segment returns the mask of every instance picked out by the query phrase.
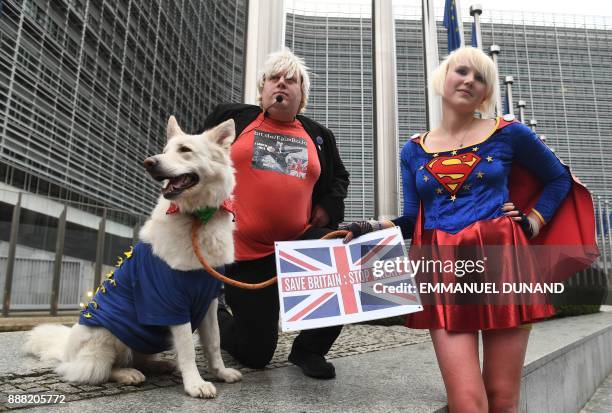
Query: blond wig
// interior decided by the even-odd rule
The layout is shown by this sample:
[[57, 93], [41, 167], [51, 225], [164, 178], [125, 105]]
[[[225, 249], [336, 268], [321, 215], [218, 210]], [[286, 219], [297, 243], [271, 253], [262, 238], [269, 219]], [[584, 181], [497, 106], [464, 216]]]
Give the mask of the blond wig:
[[301, 80], [301, 89], [302, 95], [299, 107], [298, 112], [303, 112], [307, 105], [310, 87], [310, 77], [307, 68], [303, 59], [297, 56], [288, 48], [284, 48], [283, 50], [269, 54], [265, 62], [263, 69], [258, 77], [258, 94], [257, 101], [261, 106], [261, 94], [266, 80], [279, 74], [285, 74], [285, 76], [290, 78], [298, 74]]
[[486, 116], [493, 112], [499, 88], [499, 78], [497, 70], [494, 63], [491, 58], [479, 49], [471, 47], [462, 47], [450, 53], [433, 72], [430, 85], [436, 94], [443, 96], [444, 92], [444, 85], [448, 71], [458, 65], [463, 64], [473, 67], [483, 78], [486, 86], [485, 98], [476, 110]]

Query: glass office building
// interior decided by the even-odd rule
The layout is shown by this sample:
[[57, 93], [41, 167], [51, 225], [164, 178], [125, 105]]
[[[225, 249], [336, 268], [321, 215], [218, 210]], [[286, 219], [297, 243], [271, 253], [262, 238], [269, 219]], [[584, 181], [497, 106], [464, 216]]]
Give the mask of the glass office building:
[[[147, 214], [158, 191], [141, 167], [142, 158], [162, 149], [167, 116], [175, 114], [186, 131], [200, 132], [205, 114], [218, 102], [243, 100], [247, 0], [191, 1], [13, 0], [1, 2], [0, 34], [0, 181], [12, 188], [56, 198]], [[612, 148], [612, 82], [608, 67], [612, 57], [612, 23], [609, 18], [511, 13], [485, 10], [481, 20], [485, 50], [493, 43], [502, 46], [499, 61], [501, 78], [512, 74], [514, 102], [525, 99], [527, 119], [538, 119], [537, 133], [545, 134], [549, 145], [595, 193], [612, 200], [612, 179], [608, 178], [606, 157]], [[371, 1], [360, 1], [328, 13], [329, 6], [306, 10], [308, 2], [286, 1], [285, 44], [304, 58], [314, 74], [307, 115], [330, 127], [337, 135], [341, 155], [351, 173], [347, 220], [374, 217], [374, 185], [373, 70]], [[399, 134], [400, 147], [413, 133], [425, 130], [425, 93], [420, 1], [395, 1]], [[446, 34], [440, 23], [438, 33], [441, 57], [446, 51]], [[467, 40], [470, 36], [470, 24], [465, 24]]]
[[[605, 175], [612, 170], [607, 162], [607, 155], [612, 152], [612, 79], [608, 66], [612, 59], [612, 19], [579, 16], [533, 15], [486, 10], [482, 17], [482, 33], [484, 49], [489, 50], [490, 45], [497, 44], [502, 48], [499, 56], [500, 84], [508, 74], [514, 76], [513, 95], [515, 106], [519, 99], [527, 102], [526, 119], [537, 119], [537, 133], [547, 135], [547, 144], [555, 149], [558, 156], [572, 167], [574, 173], [598, 195], [612, 201], [612, 179]], [[301, 11], [302, 3], [293, 2], [286, 16], [286, 45], [305, 58], [314, 75], [307, 114], [329, 126], [336, 133], [342, 157], [351, 173], [351, 185], [349, 191], [347, 220], [370, 218], [374, 216], [374, 132], [372, 120], [372, 24], [370, 10], [327, 13], [320, 10]], [[399, 147], [413, 134], [426, 129], [424, 68], [420, 2], [395, 2], [402, 7], [395, 7]], [[439, 21], [438, 28], [439, 55], [446, 56], [446, 32]], [[471, 25], [465, 22], [466, 38], [469, 45]], [[441, 17], [444, 11], [436, 9], [436, 15]]]
[[192, 133], [201, 132], [205, 115], [220, 101], [238, 101], [242, 99], [247, 0], [140, 1], [87, 0], [9, 0], [0, 2], [0, 181], [11, 188], [78, 203], [109, 207], [134, 213], [148, 214], [156, 198], [158, 188], [144, 172], [142, 161], [146, 156], [160, 151], [165, 141], [165, 125], [170, 114], [176, 115], [183, 129]]
[[287, 14], [286, 31], [286, 45], [305, 60], [312, 73], [310, 94], [306, 115], [329, 127], [335, 133], [342, 160], [351, 174], [345, 219], [349, 220], [363, 216], [372, 217], [374, 213], [373, 98], [371, 22], [370, 17], [323, 17], [293, 14]]

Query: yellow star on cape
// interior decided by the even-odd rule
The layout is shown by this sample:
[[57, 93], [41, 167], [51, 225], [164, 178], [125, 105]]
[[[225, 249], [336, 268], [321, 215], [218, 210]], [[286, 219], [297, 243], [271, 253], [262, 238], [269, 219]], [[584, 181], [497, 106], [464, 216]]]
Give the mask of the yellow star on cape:
[[482, 179], [484, 175], [484, 173], [482, 172], [478, 172], [477, 174], [477, 178]]
[[424, 167], [422, 164], [419, 168], [419, 170], [423, 170], [424, 168]]
[[471, 189], [471, 185], [467, 184], [469, 185], [465, 185], [464, 188], [465, 191], [469, 191]]
[[117, 262], [116, 267], [120, 267], [123, 263], [123, 257], [118, 257], [118, 261]]
[[429, 178], [429, 177], [425, 175], [424, 177], [423, 175], [423, 180], [424, 182], [428, 182]]
[[479, 147], [475, 146], [477, 147], [473, 147], [472, 150], [473, 151], [475, 152], [479, 150]]
[[114, 286], [115, 288], [117, 285], [117, 284], [115, 279], [109, 279], [110, 284]]
[[106, 278], [110, 279], [111, 278], [112, 278], [114, 274], [114, 270], [111, 270], [113, 271], [109, 271], [106, 275]]
[[84, 313], [83, 316], [88, 319], [92, 317], [92, 315], [88, 312], [86, 313]]
[[493, 160], [494, 159], [490, 156], [489, 156], [485, 159], [489, 162], [492, 162]]
[[434, 158], [439, 156], [439, 153], [434, 153], [433, 156]]
[[443, 191], [442, 188], [437, 188], [436, 191], [437, 194], [442, 194]]
[[458, 152], [456, 151], [458, 150], [454, 150], [450, 153], [453, 155], [457, 155]]
[[450, 198], [450, 199], [453, 203], [456, 199], [456, 196], [454, 195], [453, 194]]

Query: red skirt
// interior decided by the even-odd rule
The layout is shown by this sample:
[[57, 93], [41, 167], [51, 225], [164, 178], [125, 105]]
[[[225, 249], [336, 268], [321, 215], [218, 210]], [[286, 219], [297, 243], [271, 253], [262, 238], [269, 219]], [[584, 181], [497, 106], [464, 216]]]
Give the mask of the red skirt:
[[[492, 220], [478, 221], [456, 234], [452, 234], [437, 230], [424, 230], [411, 250], [411, 255], [416, 251], [417, 256], [426, 250], [445, 262], [450, 261], [465, 260], [470, 251], [475, 253], [474, 259], [488, 252], [496, 256], [493, 263], [479, 282], [492, 281], [499, 283], [504, 281], [539, 282], [537, 258], [530, 248], [529, 243], [520, 227], [508, 217], [501, 217]], [[524, 298], [513, 300], [512, 297], [504, 297], [508, 303], [491, 294], [488, 298], [472, 296], [469, 303], [458, 304], [446, 294], [440, 293], [433, 297], [429, 295], [423, 306], [425, 310], [407, 315], [405, 326], [410, 328], [425, 329], [444, 329], [455, 332], [474, 332], [480, 330], [511, 328], [549, 318], [555, 314], [554, 307], [543, 299]], [[455, 275], [433, 275], [437, 282], [452, 282], [456, 280]], [[420, 279], [417, 274], [417, 282], [431, 282], [432, 280]], [[483, 302], [494, 302], [490, 304], [479, 304]]]
[[[571, 190], [556, 212], [554, 218], [542, 229], [537, 237], [529, 242], [515, 221], [505, 217], [475, 223], [456, 234], [450, 234], [442, 231], [422, 229], [422, 215], [419, 211], [413, 237], [413, 246], [429, 247], [433, 251], [442, 246], [484, 246], [499, 245], [511, 247], [502, 254], [506, 259], [502, 268], [506, 271], [498, 279], [517, 279], [515, 271], [521, 273], [518, 279], [525, 281], [561, 282], [592, 264], [599, 254], [595, 238], [595, 222], [593, 204], [589, 191], [574, 178]], [[527, 300], [527, 305], [518, 300], [510, 304], [448, 304], [442, 296], [441, 301], [423, 305], [424, 311], [407, 315], [406, 326], [413, 328], [443, 329], [459, 332], [473, 332], [478, 330], [510, 328], [538, 321], [554, 315], [554, 307], [546, 302], [533, 304], [539, 300]], [[510, 197], [518, 208], [526, 213], [531, 210], [540, 196], [542, 185], [533, 174], [516, 163], [511, 170], [509, 186]], [[508, 259], [508, 251], [518, 252], [515, 260]], [[454, 251], [451, 247], [442, 252]]]

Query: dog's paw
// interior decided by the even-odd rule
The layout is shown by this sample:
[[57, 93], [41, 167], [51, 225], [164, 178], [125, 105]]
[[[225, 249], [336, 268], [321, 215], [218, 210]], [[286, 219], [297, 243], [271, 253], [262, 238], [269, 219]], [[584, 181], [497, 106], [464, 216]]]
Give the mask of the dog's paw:
[[200, 398], [212, 398], [216, 397], [216, 388], [212, 383], [199, 379], [198, 381], [189, 384], [185, 384], [184, 388], [186, 393], [193, 397]]
[[145, 378], [144, 374], [138, 370], [133, 368], [123, 368], [121, 369], [116, 369], [111, 372], [111, 378], [115, 381], [122, 384], [131, 385], [136, 385], [144, 382]]
[[233, 383], [241, 380], [242, 378], [242, 374], [237, 370], [230, 368], [223, 368], [218, 371], [216, 375], [217, 377], [225, 382], [229, 383]]

